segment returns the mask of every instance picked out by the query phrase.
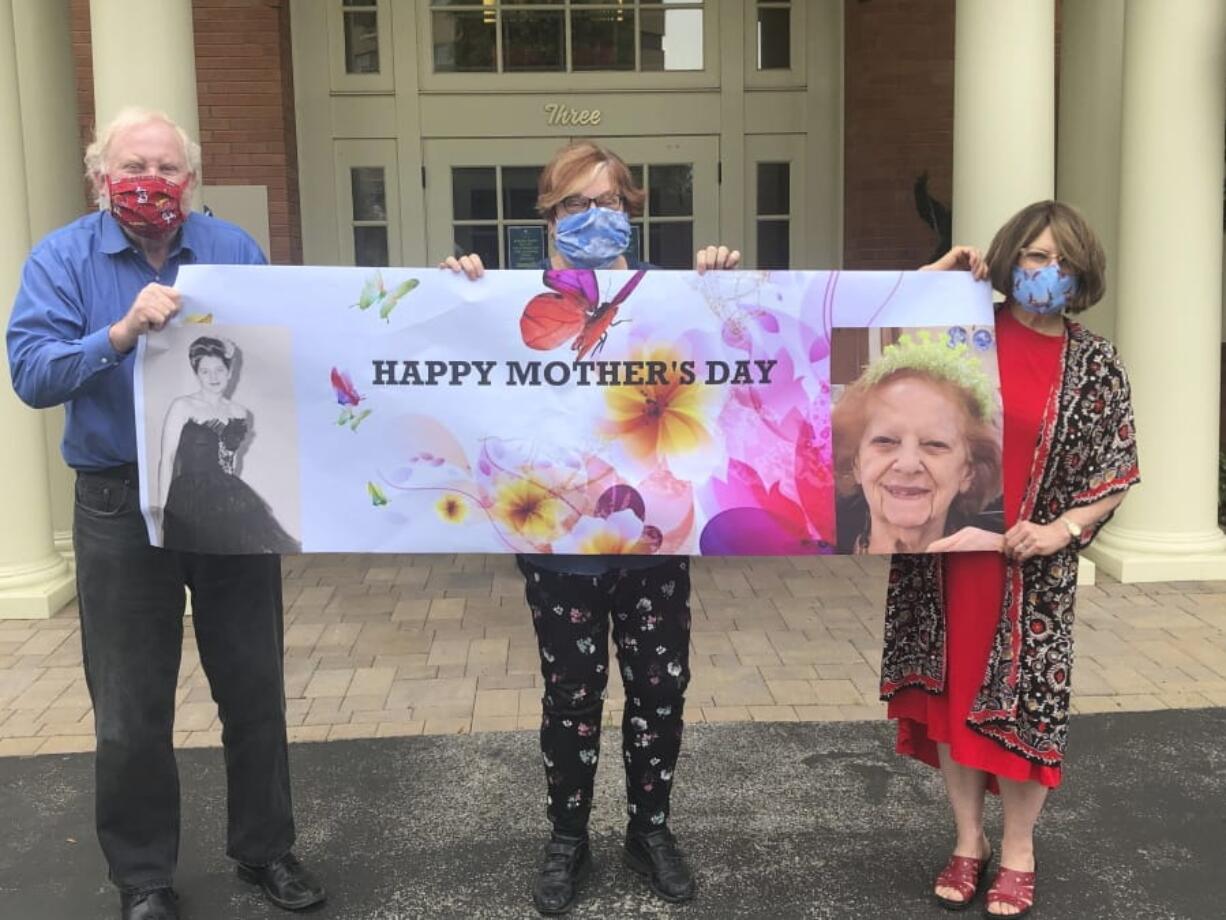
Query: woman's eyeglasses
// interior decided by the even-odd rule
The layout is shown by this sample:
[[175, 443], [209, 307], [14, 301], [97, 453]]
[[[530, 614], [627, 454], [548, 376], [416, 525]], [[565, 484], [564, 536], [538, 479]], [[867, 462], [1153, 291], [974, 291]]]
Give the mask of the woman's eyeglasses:
[[1026, 269], [1041, 269], [1053, 263], [1064, 265], [1061, 257], [1056, 253], [1037, 248], [1025, 248], [1020, 251], [1020, 264]]
[[571, 195], [564, 198], [559, 204], [564, 213], [575, 214], [586, 211], [593, 206], [618, 211], [622, 210], [624, 205], [622, 196], [615, 192], [611, 192], [592, 198], [581, 195]]

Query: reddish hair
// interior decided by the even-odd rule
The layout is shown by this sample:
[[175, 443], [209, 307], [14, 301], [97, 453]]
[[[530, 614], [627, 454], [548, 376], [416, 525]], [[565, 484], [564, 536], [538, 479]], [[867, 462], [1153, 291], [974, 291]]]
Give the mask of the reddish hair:
[[552, 219], [555, 210], [564, 198], [577, 192], [590, 178], [594, 170], [601, 165], [605, 166], [614, 190], [623, 198], [625, 211], [631, 218], [642, 214], [645, 194], [635, 183], [630, 170], [622, 159], [604, 147], [589, 141], [581, 141], [567, 145], [557, 152], [541, 172], [538, 187], [537, 211], [547, 219]]

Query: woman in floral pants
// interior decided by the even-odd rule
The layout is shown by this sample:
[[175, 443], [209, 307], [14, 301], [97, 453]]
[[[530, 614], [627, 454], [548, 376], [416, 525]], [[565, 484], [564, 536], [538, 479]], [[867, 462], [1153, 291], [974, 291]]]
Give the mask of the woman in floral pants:
[[526, 593], [538, 638], [545, 681], [541, 743], [548, 781], [548, 814], [555, 829], [575, 835], [586, 833], [600, 740], [601, 716], [609, 669], [608, 640], [610, 621], [625, 692], [622, 737], [631, 830], [646, 833], [665, 826], [669, 815], [669, 797], [683, 729], [684, 692], [689, 679], [688, 649], [690, 620], [688, 560], [680, 556], [646, 569], [618, 569], [597, 576], [545, 570], [525, 560], [520, 565], [526, 577]]
[[[554, 825], [533, 890], [534, 905], [544, 915], [569, 911], [592, 864], [587, 828], [599, 748], [602, 708], [609, 672], [608, 637], [611, 622], [626, 693], [623, 736], [630, 816], [623, 856], [628, 866], [647, 878], [655, 894], [671, 903], [689, 900], [695, 893], [694, 877], [667, 824], [671, 784], [681, 742], [684, 693], [689, 677], [689, 559], [679, 556], [631, 554], [598, 555], [537, 554], [518, 558], [539, 642], [544, 682], [541, 742], [548, 783], [548, 816]], [[551, 254], [541, 267], [546, 270], [606, 268], [637, 271], [653, 267], [625, 254], [631, 238], [629, 218], [641, 214], [645, 196], [624, 161], [603, 147], [583, 140], [561, 149], [541, 171], [537, 207], [550, 226]], [[710, 245], [695, 253], [695, 270], [735, 269], [740, 252]], [[440, 266], [477, 280], [485, 271], [479, 255], [446, 258]]]

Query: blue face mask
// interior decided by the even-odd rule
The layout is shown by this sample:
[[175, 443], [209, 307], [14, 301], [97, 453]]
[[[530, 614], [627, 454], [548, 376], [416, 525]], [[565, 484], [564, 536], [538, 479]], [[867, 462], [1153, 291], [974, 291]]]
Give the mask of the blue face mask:
[[1079, 288], [1077, 276], [1063, 274], [1059, 265], [1053, 262], [1041, 269], [1028, 270], [1018, 266], [1013, 267], [1013, 300], [1026, 311], [1044, 315], [1060, 313], [1067, 307]]
[[555, 245], [558, 252], [573, 266], [586, 269], [605, 268], [617, 260], [626, 250], [630, 241], [630, 222], [625, 212], [598, 207], [592, 207], [587, 210], [566, 216], [556, 224]]

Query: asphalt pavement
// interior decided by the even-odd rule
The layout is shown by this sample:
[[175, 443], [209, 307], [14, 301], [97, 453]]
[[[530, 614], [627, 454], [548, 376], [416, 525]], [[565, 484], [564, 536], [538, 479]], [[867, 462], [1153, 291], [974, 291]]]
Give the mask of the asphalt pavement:
[[[932, 879], [948, 854], [952, 831], [938, 774], [892, 753], [892, 728], [884, 723], [735, 723], [687, 728], [671, 823], [698, 873], [700, 894], [689, 906], [665, 906], [619, 861], [624, 815], [616, 739], [607, 734], [593, 823], [596, 870], [572, 918], [722, 918], [919, 920], [949, 916], [929, 897]], [[351, 920], [534, 918], [528, 892], [544, 837], [543, 782], [534, 732], [362, 740], [296, 745], [291, 752], [299, 830], [297, 853], [326, 880], [330, 900], [309, 917]], [[1226, 916], [1226, 710], [1210, 709], [1074, 717], [1064, 786], [1050, 798], [1040, 826], [1037, 920], [1220, 920]], [[0, 759], [0, 919], [103, 920], [119, 915], [92, 826], [92, 755], [75, 754]], [[179, 754], [183, 796], [183, 837], [177, 883], [184, 920], [250, 920], [287, 917], [236, 878], [224, 852], [224, 776], [220, 749], [193, 749]], [[999, 805], [989, 808], [991, 834], [999, 837]]]

